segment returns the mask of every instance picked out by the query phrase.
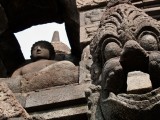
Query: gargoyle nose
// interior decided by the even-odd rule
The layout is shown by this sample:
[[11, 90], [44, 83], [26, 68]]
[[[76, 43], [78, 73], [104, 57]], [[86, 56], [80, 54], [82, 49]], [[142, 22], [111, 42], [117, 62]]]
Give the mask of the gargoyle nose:
[[147, 52], [141, 47], [139, 43], [133, 40], [130, 40], [126, 42], [121, 53], [121, 58], [122, 60], [124, 56], [124, 60], [126, 58], [134, 59], [138, 57], [138, 58], [141, 57], [146, 57], [147, 56]]
[[128, 72], [136, 70], [138, 70], [145, 71], [143, 70], [147, 69], [148, 61], [148, 55], [146, 51], [139, 45], [139, 43], [133, 40], [130, 40], [126, 42], [121, 53], [120, 60], [120, 62], [123, 68], [124, 69]]

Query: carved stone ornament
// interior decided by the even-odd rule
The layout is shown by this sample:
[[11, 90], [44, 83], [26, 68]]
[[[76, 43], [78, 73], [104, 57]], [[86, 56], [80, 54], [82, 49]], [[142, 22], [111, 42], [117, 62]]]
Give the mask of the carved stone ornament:
[[[95, 118], [97, 120], [138, 120], [142, 119], [147, 120], [159, 119], [155, 117], [160, 113], [158, 101], [160, 100], [159, 96], [160, 78], [160, 51], [159, 41], [160, 31], [160, 25], [158, 21], [149, 16], [142, 10], [137, 8], [131, 4], [127, 2], [120, 2], [111, 5], [111, 2], [108, 3], [107, 8], [102, 17], [97, 33], [94, 37], [90, 45], [91, 54], [92, 54], [93, 63], [91, 67], [91, 77], [93, 81], [93, 84], [102, 86], [101, 87], [100, 97], [97, 109], [102, 113], [95, 116], [101, 116], [101, 119]], [[143, 95], [138, 95], [126, 94], [127, 90], [127, 82], [128, 72], [139, 71], [149, 74], [152, 87], [153, 91], [150, 92]], [[156, 91], [153, 90], [156, 89]]]

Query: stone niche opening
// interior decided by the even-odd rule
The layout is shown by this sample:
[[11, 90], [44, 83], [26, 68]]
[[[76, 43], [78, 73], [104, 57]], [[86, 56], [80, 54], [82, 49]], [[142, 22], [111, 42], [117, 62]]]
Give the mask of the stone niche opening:
[[149, 92], [152, 90], [152, 84], [150, 79], [149, 74], [139, 71], [132, 71], [134, 72], [130, 72], [128, 73], [127, 82], [127, 93], [136, 94], [141, 94]]
[[[50, 42], [54, 42], [53, 41], [53, 39], [57, 39], [55, 40], [54, 41], [60, 41], [65, 44], [70, 48], [69, 41], [68, 43], [68, 38], [66, 32], [64, 22], [63, 24], [59, 24], [54, 22], [51, 23], [41, 24], [32, 26], [28, 28], [18, 32], [14, 33], [14, 34], [16, 37], [21, 47], [22, 52], [25, 58], [26, 59], [30, 59], [30, 56], [31, 52], [30, 54], [31, 47], [34, 43], [40, 40], [45, 40]], [[53, 36], [55, 31], [58, 31], [59, 35], [60, 36], [56, 36], [56, 38]]]

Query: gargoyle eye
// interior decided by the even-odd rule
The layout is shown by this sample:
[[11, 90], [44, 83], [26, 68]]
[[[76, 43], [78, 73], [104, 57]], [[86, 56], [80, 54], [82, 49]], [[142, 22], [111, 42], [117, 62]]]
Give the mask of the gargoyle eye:
[[118, 44], [114, 42], [112, 42], [108, 43], [105, 47], [104, 52], [104, 56], [106, 61], [114, 57], [120, 56], [120, 54], [122, 50]]
[[158, 44], [156, 36], [152, 34], [148, 33], [143, 35], [142, 35], [140, 39], [140, 44], [145, 50], [150, 51], [158, 50]]

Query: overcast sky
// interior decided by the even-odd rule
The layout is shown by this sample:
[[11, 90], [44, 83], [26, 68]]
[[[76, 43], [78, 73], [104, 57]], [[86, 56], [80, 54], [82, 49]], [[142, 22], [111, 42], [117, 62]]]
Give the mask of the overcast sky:
[[61, 42], [65, 43], [66, 44], [70, 47], [68, 41], [68, 40], [65, 29], [64, 24], [50, 23], [41, 25], [33, 26], [32, 27], [20, 32], [16, 33], [15, 34], [15, 35], [18, 40], [21, 47], [21, 49], [24, 55], [25, 59], [30, 59], [30, 54], [31, 46], [37, 41], [42, 40], [46, 40], [50, 42], [51, 42], [54, 31], [59, 31], [59, 34]]

